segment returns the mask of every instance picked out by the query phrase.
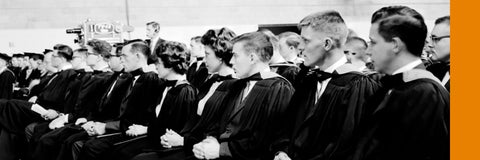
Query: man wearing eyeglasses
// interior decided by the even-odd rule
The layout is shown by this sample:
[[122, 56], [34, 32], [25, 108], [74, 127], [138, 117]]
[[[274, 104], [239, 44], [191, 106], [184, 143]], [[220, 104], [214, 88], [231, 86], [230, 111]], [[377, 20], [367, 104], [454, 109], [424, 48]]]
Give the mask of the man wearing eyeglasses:
[[450, 90], [450, 16], [439, 17], [435, 22], [435, 25], [431, 33], [431, 43], [434, 53], [431, 58], [433, 62], [427, 69], [435, 75], [442, 83], [449, 92]]
[[112, 46], [107, 42], [102, 40], [95, 39], [91, 39], [93, 40], [88, 41], [86, 47], [88, 49], [87, 60], [86, 58], [87, 65], [89, 65], [94, 70], [97, 72], [109, 72], [111, 71], [107, 62], [105, 58], [106, 56], [104, 55], [110, 55], [110, 51], [112, 50]]

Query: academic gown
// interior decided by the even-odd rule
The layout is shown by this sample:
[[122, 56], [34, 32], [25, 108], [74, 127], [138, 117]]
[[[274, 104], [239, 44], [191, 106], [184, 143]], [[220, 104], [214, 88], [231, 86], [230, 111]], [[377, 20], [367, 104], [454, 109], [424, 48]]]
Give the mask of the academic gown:
[[187, 74], [187, 79], [194, 87], [199, 88], [201, 87], [204, 82], [205, 82], [209, 75], [208, 70], [206, 67], [204, 61], [202, 64], [201, 62], [200, 68], [199, 66], [197, 71], [197, 67], [199, 62], [197, 61], [192, 64], [187, 71], [186, 76]]
[[160, 159], [164, 160], [169, 159], [182, 159], [193, 158], [193, 154], [192, 150], [194, 145], [200, 142], [207, 137], [205, 133], [217, 130], [219, 126], [218, 123], [220, 119], [224, 112], [225, 107], [222, 105], [229, 90], [231, 86], [235, 83], [236, 79], [233, 79], [231, 75], [227, 76], [220, 76], [217, 74], [215, 74], [206, 81], [199, 90], [198, 98], [199, 100], [204, 98], [210, 89], [213, 83], [218, 82], [222, 82], [214, 92], [210, 98], [206, 101], [201, 116], [195, 114], [193, 118], [187, 122], [185, 126], [179, 134], [183, 136], [184, 140], [184, 144], [182, 147], [178, 147], [171, 149], [160, 149], [153, 152], [144, 153], [137, 156], [133, 159], [139, 160], [156, 159]]
[[42, 92], [44, 87], [47, 85], [51, 78], [52, 78], [57, 74], [55, 73], [51, 74], [46, 74], [41, 77], [40, 80], [39, 84], [36, 85], [32, 87], [29, 93], [29, 96], [28, 97], [36, 96], [41, 92]]
[[12, 98], [13, 90], [13, 86], [15, 82], [16, 77], [12, 71], [6, 68], [3, 72], [0, 73], [0, 99], [10, 99]]
[[[24, 135], [25, 127], [29, 124], [35, 122], [44, 122], [43, 118], [38, 114], [32, 111], [31, 107], [33, 103], [21, 100], [16, 100], [12, 99], [4, 103], [0, 103], [0, 123], [3, 127], [3, 128], [12, 133], [17, 134]], [[36, 103], [43, 107], [47, 109], [53, 109], [57, 111], [62, 111], [63, 107], [65, 103], [65, 97], [68, 87], [70, 83], [76, 76], [76, 72], [72, 69], [68, 69], [56, 74], [43, 89], [37, 96], [38, 97]]]
[[284, 62], [282, 63], [274, 64], [270, 65], [270, 66], [272, 70], [273, 71], [287, 79], [290, 83], [294, 84], [296, 81], [296, 79], [295, 79], [300, 70], [300, 68], [292, 62]]
[[[294, 92], [294, 89], [288, 80], [272, 72], [259, 72], [247, 78], [236, 81], [223, 104], [226, 108], [219, 125], [219, 129], [213, 132], [206, 133], [217, 138], [220, 144], [220, 159], [273, 159], [273, 154], [269, 152], [269, 145], [274, 142], [273, 138], [277, 131], [284, 126], [280, 120], [285, 117], [287, 107]], [[247, 82], [257, 81], [243, 101], [241, 100], [242, 94], [247, 85]]]
[[[6, 143], [1, 144], [10, 147], [16, 144], [26, 144], [25, 139], [25, 127], [30, 124], [34, 122], [44, 122], [45, 120], [37, 113], [32, 111], [31, 107], [33, 103], [21, 100], [11, 99], [13, 100], [0, 100], [0, 124], [2, 132], [5, 132], [11, 135], [20, 137], [16, 139], [11, 139], [7, 141], [1, 141]], [[76, 72], [72, 69], [68, 69], [56, 74], [51, 80], [38, 95], [37, 104], [41, 105], [47, 109], [58, 109], [60, 105], [63, 106], [64, 100], [64, 96], [66, 92], [67, 87], [69, 83], [73, 79]], [[18, 154], [19, 150], [10, 150], [10, 153], [1, 153], [4, 155], [13, 155]], [[25, 145], [21, 145], [17, 148], [25, 148]]]
[[[85, 92], [84, 87], [87, 81], [89, 81], [92, 77], [93, 72], [87, 72], [83, 69], [75, 70], [76, 74], [72, 81], [68, 84], [67, 89], [65, 96], [64, 104], [61, 110], [56, 110], [64, 114], [68, 114], [68, 119], [74, 117], [76, 113], [79, 109], [77, 106], [78, 102], [78, 98], [81, 92]], [[34, 151], [41, 136], [52, 131], [49, 127], [50, 121], [45, 122], [41, 122], [29, 125], [25, 130], [27, 137], [26, 137], [29, 142], [29, 155], [34, 155]]]
[[[197, 102], [196, 98], [197, 94], [197, 90], [186, 81], [176, 82], [178, 81], [165, 81], [162, 91], [168, 86], [173, 88], [170, 89], [165, 96], [161, 109], [157, 117], [154, 110], [150, 115], [151, 118], [148, 126], [147, 137], [127, 142], [115, 146], [110, 156], [107, 156], [109, 160], [110, 158], [122, 160], [128, 160], [145, 150], [150, 150], [161, 149], [162, 147], [160, 143], [160, 137], [165, 134], [166, 129], [171, 129], [179, 134], [187, 121], [191, 120], [196, 112]], [[160, 103], [160, 96], [158, 102]]]
[[[293, 159], [335, 159], [338, 155], [342, 156], [346, 152], [352, 150], [351, 146], [355, 141], [355, 133], [357, 132], [359, 124], [364, 116], [368, 116], [368, 112], [372, 110], [368, 106], [368, 102], [372, 99], [372, 95], [379, 89], [380, 85], [370, 78], [355, 70], [353, 66], [349, 64], [345, 64], [336, 69], [330, 77], [323, 77], [322, 73], [328, 75], [330, 74], [320, 71], [311, 71], [301, 78], [303, 83], [297, 85], [296, 92], [291, 102], [288, 113], [291, 113], [285, 120], [286, 127], [281, 130], [280, 137], [272, 146], [274, 152], [279, 151], [286, 152], [289, 157]], [[329, 78], [331, 78], [327, 84], [325, 90], [315, 104], [317, 84]]]
[[[79, 107], [87, 110], [85, 118], [89, 121], [96, 121], [103, 122], [112, 121], [118, 117], [120, 104], [125, 94], [132, 77], [129, 73], [117, 72], [113, 73], [113, 74], [106, 72], [104, 73], [95, 74], [88, 88], [93, 88], [89, 92], [85, 92], [86, 97], [82, 98], [84, 103], [80, 102]], [[37, 155], [34, 154], [34, 157], [40, 157], [37, 159], [50, 159], [65, 160], [69, 160], [73, 158], [72, 149], [73, 144], [77, 141], [82, 141], [88, 139], [88, 134], [79, 126], [71, 125], [58, 129], [57, 129], [42, 136], [36, 151]], [[45, 152], [44, 149], [49, 149], [51, 152]], [[70, 122], [74, 123], [75, 119]]]
[[129, 126], [135, 124], [148, 126], [149, 120], [148, 114], [149, 116], [157, 104], [157, 99], [161, 93], [159, 93], [161, 82], [157, 74], [152, 72], [144, 73], [142, 69], [138, 69], [129, 73], [134, 77], [138, 76], [138, 79], [134, 82], [135, 78], [131, 78], [128, 86], [126, 95], [122, 99], [119, 110], [119, 116], [113, 120], [106, 122], [106, 135], [113, 133], [120, 133], [122, 134], [90, 139], [85, 142], [78, 158], [81, 159], [97, 159], [108, 154], [105, 153], [110, 150], [114, 145], [116, 143], [135, 138], [125, 135], [125, 131], [127, 131]]
[[105, 92], [107, 80], [112, 76], [112, 72], [100, 72], [96, 71], [92, 73], [86, 73], [78, 76], [76, 80], [79, 82], [81, 81], [81, 84], [78, 84], [78, 92], [76, 100], [71, 104], [72, 106], [63, 113], [68, 114], [68, 121], [65, 127], [60, 128], [41, 135], [38, 141], [40, 141], [34, 147], [34, 151], [32, 157], [39, 160], [46, 159], [44, 160], [54, 159], [57, 157], [60, 147], [60, 146], [67, 138], [73, 134], [82, 132], [84, 130], [79, 126], [74, 126], [75, 121], [79, 118], [87, 118], [90, 111], [97, 106], [102, 92]]
[[[431, 72], [434, 76], [438, 78], [440, 81], [445, 77], [446, 73], [450, 71], [450, 63], [438, 62], [436, 63], [434, 63], [427, 67], [426, 69]], [[450, 93], [450, 81], [449, 79], [445, 85], [444, 85], [448, 92], [449, 91]]]
[[27, 72], [28, 68], [27, 68], [23, 70], [22, 71], [20, 75], [21, 79], [19, 79], [19, 87], [23, 88], [24, 87], [28, 87], [33, 79], [39, 79], [41, 76], [41, 71], [37, 69], [33, 69], [28, 77], [27, 76]]
[[450, 104], [449, 93], [441, 84], [439, 80], [430, 73], [422, 69], [415, 69], [392, 76], [387, 76], [382, 79], [385, 88], [380, 92], [378, 106], [373, 113], [373, 116], [363, 126], [361, 138], [351, 159], [390, 159], [394, 160], [399, 159], [440, 159], [449, 159], [450, 136], [449, 131], [450, 127], [449, 118], [449, 106]]
[[36, 79], [40, 79], [41, 75], [41, 74], [40, 70], [37, 69], [33, 69], [30, 74], [31, 75], [27, 75], [27, 72], [28, 68], [25, 68], [25, 69], [21, 71], [18, 80], [18, 84], [19, 90], [14, 91], [14, 98], [17, 99], [27, 100], [29, 93], [30, 92], [28, 88], [32, 80]]

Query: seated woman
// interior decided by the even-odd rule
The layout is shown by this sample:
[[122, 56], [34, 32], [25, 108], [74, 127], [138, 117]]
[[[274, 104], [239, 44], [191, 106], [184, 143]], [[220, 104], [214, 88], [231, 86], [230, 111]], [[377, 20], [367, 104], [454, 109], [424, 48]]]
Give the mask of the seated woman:
[[209, 132], [215, 131], [220, 118], [224, 111], [224, 107], [222, 105], [224, 99], [229, 89], [235, 80], [232, 76], [234, 73], [232, 66], [229, 62], [232, 57], [232, 45], [231, 40], [236, 36], [234, 32], [227, 28], [221, 28], [223, 29], [208, 30], [202, 37], [201, 41], [205, 46], [205, 61], [208, 71], [213, 75], [200, 87], [198, 96], [199, 100], [196, 115], [191, 121], [187, 122], [186, 126], [178, 133], [173, 130], [168, 129], [166, 133], [161, 138], [161, 144], [166, 149], [140, 154], [133, 159], [137, 160], [158, 159], [188, 159], [195, 158], [192, 151], [193, 145], [205, 139]]
[[151, 108], [151, 115], [144, 115], [151, 117], [148, 126], [134, 124], [128, 127], [126, 134], [130, 136], [137, 136], [139, 137], [126, 141], [120, 142], [115, 144], [113, 150], [109, 153], [108, 159], [129, 159], [140, 153], [145, 149], [162, 149], [160, 142], [160, 136], [166, 133], [166, 130], [180, 132], [188, 120], [192, 118], [196, 111], [197, 101], [197, 91], [192, 85], [187, 82], [185, 73], [187, 69], [187, 62], [185, 58], [185, 54], [186, 46], [182, 43], [170, 41], [164, 44], [164, 46], [156, 50], [154, 56], [156, 60], [155, 64], [158, 71], [158, 76], [164, 80], [160, 91], [161, 95], [158, 100], [158, 104], [155, 108]]

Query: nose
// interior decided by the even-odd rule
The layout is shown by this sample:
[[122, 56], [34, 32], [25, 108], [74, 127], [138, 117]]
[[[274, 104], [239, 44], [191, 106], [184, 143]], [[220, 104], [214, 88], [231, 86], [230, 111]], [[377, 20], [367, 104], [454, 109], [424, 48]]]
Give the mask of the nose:
[[231, 65], [232, 63], [232, 67], [235, 63], [234, 62], [234, 57], [232, 57], [229, 62]]
[[372, 54], [371, 50], [371, 46], [369, 44], [365, 52], [366, 55], [371, 56]]

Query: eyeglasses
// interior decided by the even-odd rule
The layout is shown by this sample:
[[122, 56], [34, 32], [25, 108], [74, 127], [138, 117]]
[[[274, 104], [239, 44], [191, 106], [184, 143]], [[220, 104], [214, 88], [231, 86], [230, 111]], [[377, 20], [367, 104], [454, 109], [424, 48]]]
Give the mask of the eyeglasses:
[[436, 37], [438, 36], [432, 36], [430, 37], [433, 43], [437, 43], [438, 42], [442, 39], [446, 38], [450, 38], [450, 35], [445, 35], [447, 36], [442, 36]]
[[355, 52], [351, 52], [347, 50], [345, 50], [344, 53], [345, 54], [357, 55], [356, 54]]
[[121, 57], [121, 55], [107, 55], [105, 56], [104, 57], [104, 58], [109, 59], [113, 57]]

